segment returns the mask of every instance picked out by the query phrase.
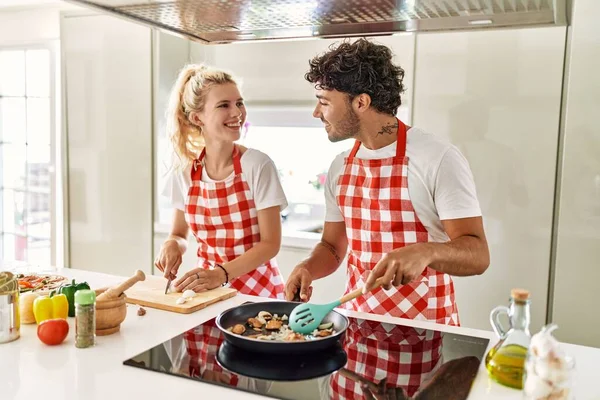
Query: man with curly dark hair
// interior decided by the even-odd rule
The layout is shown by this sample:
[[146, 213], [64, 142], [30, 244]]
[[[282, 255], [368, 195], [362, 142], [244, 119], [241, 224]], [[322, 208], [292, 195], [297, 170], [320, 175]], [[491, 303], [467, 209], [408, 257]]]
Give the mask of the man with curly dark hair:
[[330, 142], [355, 139], [354, 148], [337, 156], [330, 166], [325, 189], [326, 199], [326, 216], [322, 238], [309, 257], [295, 267], [286, 284], [286, 298], [292, 300], [297, 293], [304, 302], [311, 298], [311, 281], [330, 275], [339, 267], [344, 256], [348, 256], [346, 293], [364, 286], [364, 295], [345, 304], [346, 308], [357, 311], [457, 325], [459, 321], [451, 275], [466, 276], [482, 274], [489, 266], [489, 253], [473, 178], [467, 161], [456, 147], [444, 140], [415, 127], [407, 126], [396, 117], [403, 90], [404, 70], [392, 62], [393, 55], [389, 48], [364, 39], [345, 42], [310, 60], [305, 79], [315, 86], [318, 101], [313, 115], [324, 123]]

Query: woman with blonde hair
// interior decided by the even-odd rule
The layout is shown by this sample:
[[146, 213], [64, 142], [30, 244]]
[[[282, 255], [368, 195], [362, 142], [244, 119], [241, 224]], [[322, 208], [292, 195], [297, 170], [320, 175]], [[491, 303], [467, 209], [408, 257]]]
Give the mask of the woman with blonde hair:
[[[262, 152], [235, 144], [240, 137], [246, 118], [246, 109], [235, 79], [229, 73], [193, 63], [182, 68], [172, 91], [168, 112], [167, 130], [177, 156], [162, 193], [169, 198], [175, 210], [171, 233], [163, 244], [154, 264], [173, 284], [177, 291], [192, 290], [198, 292], [228, 285], [244, 294], [283, 299], [284, 288], [282, 278], [274, 258], [281, 247], [281, 224], [280, 211], [288, 205], [274, 164], [268, 156]], [[175, 281], [186, 248], [189, 228], [198, 242], [198, 264]]]

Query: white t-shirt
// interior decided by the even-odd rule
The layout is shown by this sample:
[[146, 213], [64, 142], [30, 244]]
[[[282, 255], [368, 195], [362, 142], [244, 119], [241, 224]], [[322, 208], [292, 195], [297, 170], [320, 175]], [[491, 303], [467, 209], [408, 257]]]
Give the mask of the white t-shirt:
[[[241, 161], [242, 174], [248, 185], [257, 210], [260, 210], [275, 206], [280, 206], [280, 210], [286, 209], [288, 203], [279, 179], [278, 172], [272, 160], [265, 154], [257, 150], [248, 148], [241, 156]], [[169, 173], [162, 189], [161, 194], [170, 200], [172, 206], [177, 209], [185, 211], [185, 204], [189, 188], [191, 184], [191, 172], [192, 164], [182, 170], [176, 170]], [[202, 171], [202, 181], [207, 182], [215, 182], [208, 175], [205, 168]]]
[[[408, 188], [410, 197], [417, 216], [427, 230], [432, 241], [443, 242], [449, 239], [443, 228], [441, 220], [455, 219], [482, 216], [477, 197], [475, 183], [468, 162], [458, 149], [446, 140], [417, 128], [410, 128], [407, 133], [407, 145], [406, 154], [409, 158], [408, 175]], [[325, 194], [326, 200], [326, 221], [331, 222], [344, 221], [336, 199], [336, 188], [338, 180], [344, 169], [344, 158], [349, 155], [350, 149], [338, 155], [333, 161], [328, 172]], [[388, 146], [375, 150], [368, 149], [361, 145], [355, 157], [361, 159], [380, 159], [394, 157], [396, 153], [396, 141]]]

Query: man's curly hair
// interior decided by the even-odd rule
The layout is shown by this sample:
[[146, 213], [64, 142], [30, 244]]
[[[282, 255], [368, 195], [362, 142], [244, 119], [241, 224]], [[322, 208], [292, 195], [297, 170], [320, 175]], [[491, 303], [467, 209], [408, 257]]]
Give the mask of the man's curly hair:
[[305, 74], [305, 79], [314, 84], [317, 89], [330, 90], [336, 90], [348, 94], [351, 101], [355, 96], [365, 93], [371, 97], [371, 104], [377, 111], [394, 116], [401, 103], [401, 94], [405, 88], [402, 83], [405, 72], [401, 67], [392, 64], [392, 51], [387, 46], [375, 44], [362, 38], [352, 43], [345, 41], [335, 48], [333, 44], [327, 53], [315, 57], [309, 61], [310, 70]]

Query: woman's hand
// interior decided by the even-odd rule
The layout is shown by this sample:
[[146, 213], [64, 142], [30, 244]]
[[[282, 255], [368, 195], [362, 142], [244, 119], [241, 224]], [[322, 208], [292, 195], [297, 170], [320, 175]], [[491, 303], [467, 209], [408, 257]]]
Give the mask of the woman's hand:
[[186, 273], [183, 277], [174, 282], [174, 286], [177, 291], [182, 292], [186, 290], [192, 290], [196, 292], [199, 292], [216, 288], [220, 286], [226, 282], [225, 272], [220, 268], [211, 270], [199, 268], [195, 268]]
[[176, 278], [179, 266], [182, 264], [182, 253], [181, 248], [177, 241], [173, 239], [168, 239], [162, 244], [160, 251], [155, 260], [154, 264], [160, 271], [164, 273], [164, 277], [173, 281]]

